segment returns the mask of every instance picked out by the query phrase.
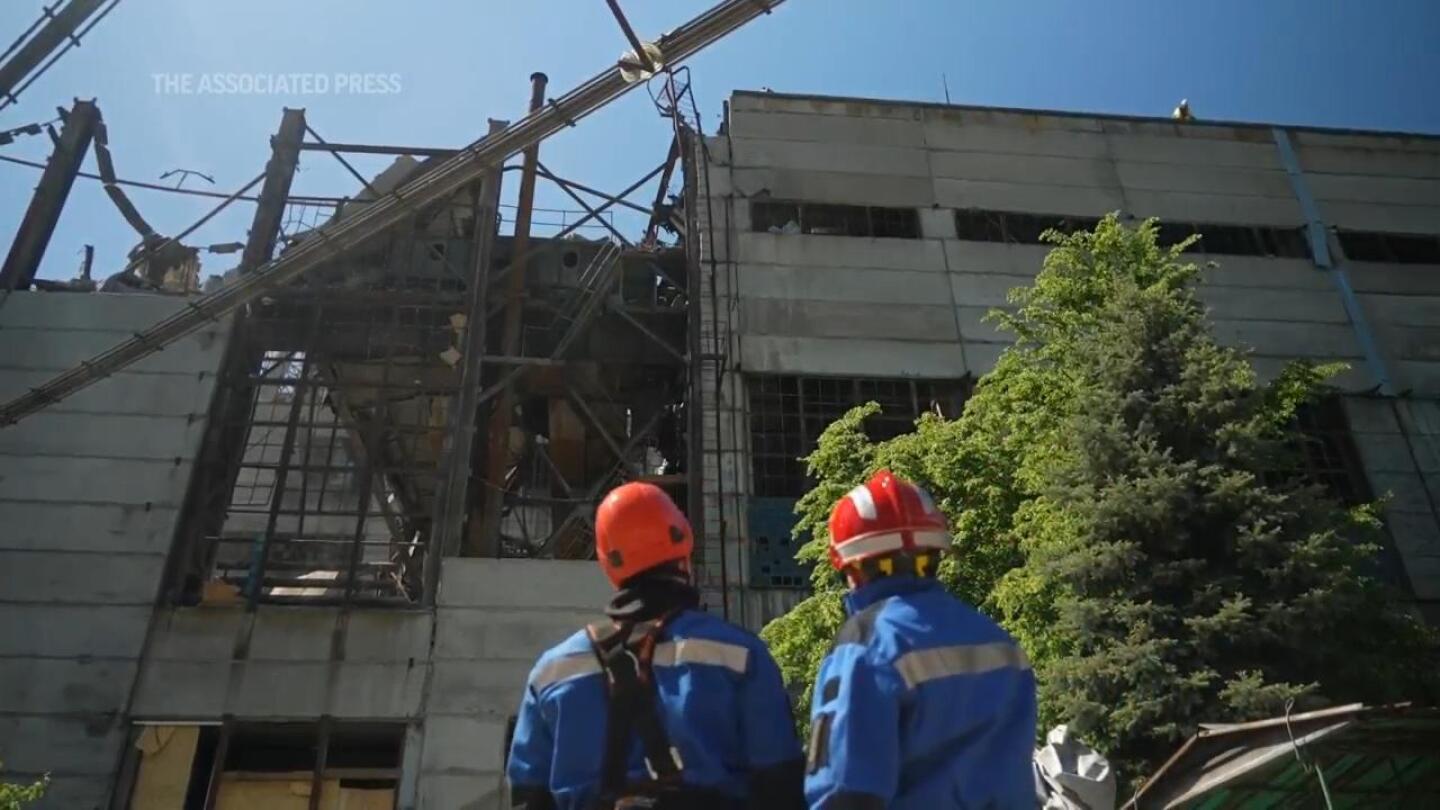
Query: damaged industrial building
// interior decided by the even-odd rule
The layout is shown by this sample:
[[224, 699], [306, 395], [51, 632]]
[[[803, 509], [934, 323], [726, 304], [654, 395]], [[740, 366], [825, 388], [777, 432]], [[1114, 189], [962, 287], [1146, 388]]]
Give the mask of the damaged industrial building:
[[[506, 743], [526, 675], [537, 654], [594, 616], [609, 592], [593, 558], [593, 507], [611, 486], [641, 479], [667, 488], [697, 527], [697, 570], [706, 608], [756, 629], [804, 597], [808, 574], [794, 561], [794, 503], [808, 486], [803, 457], [828, 423], [856, 404], [879, 401], [876, 436], [900, 435], [924, 412], [953, 417], [1010, 339], [981, 318], [1041, 268], [1044, 229], [1084, 227], [1106, 214], [1161, 219], [1165, 239], [1201, 234], [1196, 260], [1212, 261], [1200, 290], [1222, 343], [1249, 348], [1263, 377], [1295, 358], [1348, 362], [1331, 399], [1304, 414], [1307, 473], [1348, 504], [1386, 496], [1386, 574], [1435, 622], [1440, 613], [1440, 137], [734, 91], [719, 132], [701, 133], [680, 61], [778, 3], [730, 0], [555, 99], [537, 73], [529, 113], [461, 149], [325, 143], [297, 110], [284, 110], [264, 172], [233, 198], [255, 208], [250, 232], [234, 270], [200, 288], [196, 248], [149, 229], [120, 277], [59, 283], [34, 277], [85, 150], [105, 148], [103, 121], [88, 101], [72, 105], [0, 280], [0, 756], [13, 780], [51, 774], [44, 809], [500, 808]], [[634, 86], [657, 86], [673, 144], [627, 188], [604, 192], [545, 169], [541, 141]], [[390, 170], [356, 179], [352, 199], [325, 207], [289, 193], [298, 158], [393, 153]], [[529, 233], [535, 183], [557, 183], [587, 215], [555, 236]], [[575, 235], [616, 206], [647, 216], [645, 232]], [[521, 202], [512, 231], [498, 227], [501, 187], [518, 182]]]

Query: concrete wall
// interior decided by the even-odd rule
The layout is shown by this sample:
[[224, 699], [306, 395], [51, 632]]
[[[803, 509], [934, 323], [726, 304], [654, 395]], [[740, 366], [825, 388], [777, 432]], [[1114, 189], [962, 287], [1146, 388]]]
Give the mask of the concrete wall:
[[131, 719], [211, 721], [227, 715], [243, 721], [317, 721], [322, 714], [341, 720], [389, 721], [408, 725], [399, 808], [433, 810], [488, 810], [501, 807], [507, 722], [517, 709], [529, 671], [539, 654], [597, 618], [611, 591], [595, 563], [581, 561], [447, 559], [443, 564], [437, 607], [430, 610], [342, 610], [328, 608], [260, 606], [254, 614], [239, 608], [177, 608], [160, 613], [149, 641]]
[[[723, 400], [706, 391], [708, 443], [717, 413], [726, 432], [727, 453], [706, 452], [707, 554], [717, 557], [722, 518], [730, 552], [729, 577], [739, 604], [760, 606], [745, 621], [756, 625], [769, 616], [765, 595], [744, 596], [744, 499], [749, 471], [743, 374], [752, 373], [951, 378], [987, 373], [1009, 340], [982, 317], [1038, 271], [1047, 248], [958, 240], [953, 210], [963, 208], [1094, 217], [1113, 211], [1180, 222], [1299, 227], [1306, 221], [1269, 127], [1191, 124], [740, 92], [732, 97], [727, 135], [709, 139], [710, 171], [701, 180], [704, 209], [717, 223], [705, 247], [719, 260], [716, 301], [705, 299], [705, 326], [719, 331], [727, 351]], [[1202, 291], [1221, 343], [1253, 349], [1257, 369], [1268, 378], [1290, 359], [1343, 360], [1352, 367], [1335, 382], [1345, 391], [1368, 392], [1377, 382], [1332, 276], [1305, 260], [1213, 255], [1220, 267], [1206, 271]], [[1327, 224], [1349, 229], [1438, 234], [1440, 225], [1440, 140], [1298, 131], [1291, 135], [1307, 182]], [[1440, 394], [1440, 266], [1349, 263], [1347, 270], [1383, 362], [1399, 390], [1430, 399]], [[917, 208], [924, 238], [915, 240], [759, 233], [750, 230], [750, 203], [757, 198]], [[723, 498], [712, 475], [725, 473]], [[713, 590], [719, 586], [714, 565], [707, 572]]]
[[[10, 779], [23, 780], [48, 771], [54, 781], [41, 807], [74, 810], [100, 806], [106, 798], [125, 737], [124, 714], [176, 522], [201, 436], [227, 332], [224, 324], [214, 324], [106, 381], [0, 432], [0, 622], [0, 755]], [[183, 299], [157, 296], [14, 292], [0, 306], [0, 397], [11, 398], [184, 307]]]
[[1440, 499], [1440, 402], [1375, 397], [1365, 398], [1346, 398], [1347, 415], [1369, 480], [1377, 494], [1388, 494], [1387, 525], [1417, 598], [1431, 620], [1440, 624], [1440, 512], [1436, 512]]
[[425, 810], [486, 810], [502, 808], [504, 748], [508, 719], [516, 713], [528, 673], [540, 653], [600, 617], [611, 590], [596, 564], [586, 561], [447, 559], [443, 565], [430, 681], [426, 690], [424, 737], [418, 754], [419, 806]]

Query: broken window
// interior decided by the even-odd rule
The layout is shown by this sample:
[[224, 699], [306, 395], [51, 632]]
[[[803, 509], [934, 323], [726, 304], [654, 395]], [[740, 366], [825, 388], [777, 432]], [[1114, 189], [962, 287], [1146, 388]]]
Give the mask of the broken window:
[[902, 208], [835, 204], [768, 201], [756, 201], [751, 203], [752, 230], [757, 232], [886, 238], [917, 239], [921, 237], [918, 212], [915, 208]]
[[747, 504], [747, 540], [750, 545], [749, 569], [750, 583], [759, 587], [804, 588], [809, 584], [808, 574], [793, 558], [804, 539], [793, 537], [795, 501], [814, 483], [807, 476], [803, 457], [813, 451], [821, 433], [829, 424], [855, 406], [874, 400], [883, 410], [866, 421], [867, 436], [875, 441], [884, 441], [912, 431], [919, 414], [931, 412], [952, 418], [958, 415], [968, 388], [963, 381], [889, 378], [852, 378], [755, 375], [747, 377], [753, 489]]
[[871, 207], [869, 211], [872, 224], [872, 235], [879, 238], [917, 239], [921, 237], [918, 212], [913, 208]]
[[[1235, 225], [1162, 222], [1158, 226], [1157, 240], [1162, 245], [1175, 245], [1192, 235], [1199, 234], [1200, 240], [1186, 251], [1219, 255], [1242, 255], [1287, 258], [1309, 258], [1309, 248], [1302, 229]], [[956, 211], [957, 237], [962, 240], [1027, 244], [1045, 244], [1041, 237], [1048, 230], [1070, 233], [1094, 228], [1100, 220], [1091, 217], [1051, 215], [966, 209]]]
[[818, 235], [853, 236], [867, 236], [871, 235], [866, 209], [860, 206], [821, 204], [804, 204], [801, 209], [801, 228], [803, 233]]
[[1339, 230], [1338, 237], [1346, 258], [1351, 260], [1403, 264], [1440, 264], [1440, 236]]
[[464, 293], [438, 264], [423, 259], [434, 242], [421, 233], [396, 238], [373, 257], [357, 257], [332, 278], [321, 272], [300, 285], [282, 288], [253, 303], [242, 317], [218, 379], [206, 435], [182, 525], [180, 554], [168, 594], [176, 602], [215, 604], [240, 602], [341, 603], [406, 606], [421, 599], [425, 586], [424, 570], [436, 500], [447, 469], [441, 454], [459, 384], [456, 362], [466, 302]]
[[[1319, 486], [1331, 497], [1344, 506], [1351, 507], [1373, 501], [1374, 495], [1345, 412], [1343, 399], [1335, 394], [1299, 407], [1291, 428], [1295, 450], [1292, 466], [1270, 472], [1265, 479], [1274, 482], [1297, 480]], [[1375, 563], [1375, 574], [1387, 582], [1402, 588], [1409, 587], [1403, 565], [1387, 531], [1382, 538], [1381, 551]]]
[[881, 405], [882, 412], [867, 421], [867, 434], [877, 442], [910, 432], [920, 413], [933, 412], [952, 418], [959, 414], [967, 389], [960, 380], [914, 380], [895, 378], [855, 378], [754, 375], [747, 377], [754, 496], [798, 498], [810, 485], [802, 458], [813, 450], [821, 433], [829, 424], [855, 406], [874, 400]]
[[795, 203], [777, 202], [752, 202], [751, 207], [752, 230], [759, 232], [784, 233], [800, 233], [799, 205]]
[[130, 810], [250, 810], [259, 806], [271, 810], [308, 810], [312, 807], [392, 810], [396, 805], [405, 728], [402, 724], [322, 721], [318, 723], [241, 723], [202, 725], [144, 725], [136, 728], [125, 778], [133, 781], [128, 790]]
[[1300, 449], [1299, 458], [1302, 467], [1295, 471], [1305, 480], [1322, 486], [1331, 496], [1344, 505], [1353, 506], [1370, 501], [1373, 497], [1358, 450], [1353, 439], [1340, 396], [1330, 396], [1298, 409], [1294, 429]]

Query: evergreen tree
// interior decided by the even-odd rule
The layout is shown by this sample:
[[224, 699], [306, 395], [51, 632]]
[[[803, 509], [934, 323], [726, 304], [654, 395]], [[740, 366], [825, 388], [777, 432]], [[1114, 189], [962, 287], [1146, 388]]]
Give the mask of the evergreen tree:
[[[865, 440], [862, 421], [875, 407], [854, 410], [825, 433], [808, 462], [818, 486], [800, 502], [800, 528], [815, 536], [801, 556], [822, 560], [825, 512], [833, 501], [875, 468], [888, 465], [930, 488], [955, 529], [956, 550], [941, 571], [951, 590], [1001, 620], [1029, 652], [1040, 682], [1042, 727], [1065, 721], [1134, 777], [1143, 776], [1201, 722], [1244, 721], [1328, 703], [1420, 699], [1433, 695], [1437, 668], [1435, 639], [1399, 598], [1375, 578], [1380, 525], [1375, 507], [1346, 508], [1300, 475], [1292, 426], [1298, 409], [1319, 398], [1335, 368], [1292, 363], [1273, 383], [1261, 384], [1243, 352], [1217, 346], [1195, 292], [1199, 269], [1181, 255], [1188, 244], [1160, 247], [1153, 222], [1130, 230], [1110, 216], [1092, 232], [1047, 235], [1055, 246], [1034, 284], [1011, 294], [1016, 311], [991, 315], [1017, 337], [955, 421], [923, 417], [914, 434], [876, 445]], [[824, 648], [812, 648], [839, 623], [835, 579], [817, 564], [817, 596], [765, 629], [786, 674], [807, 687]]]

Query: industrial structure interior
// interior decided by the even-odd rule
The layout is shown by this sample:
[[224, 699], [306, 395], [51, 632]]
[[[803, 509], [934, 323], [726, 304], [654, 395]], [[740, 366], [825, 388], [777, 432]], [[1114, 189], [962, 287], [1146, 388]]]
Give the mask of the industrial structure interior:
[[[612, 0], [626, 56], [562, 95], [533, 75], [528, 111], [463, 147], [326, 142], [300, 108], [279, 110], [268, 163], [196, 224], [167, 236], [145, 219], [116, 171], [99, 106], [79, 98], [67, 108], [0, 274], [0, 666], [0, 754], [9, 778], [52, 777], [40, 807], [153, 810], [501, 808], [504, 758], [518, 697], [535, 656], [597, 614], [609, 591], [593, 561], [593, 507], [621, 481], [653, 481], [682, 505], [696, 528], [696, 574], [707, 608], [755, 630], [805, 597], [809, 573], [795, 561], [794, 505], [810, 484], [803, 458], [831, 420], [869, 400], [884, 408], [866, 427], [876, 439], [904, 434], [924, 412], [952, 418], [1012, 339], [984, 318], [1042, 267], [1044, 230], [1087, 227], [1111, 211], [1134, 223], [1155, 216], [1168, 243], [1198, 233], [1204, 299], [1221, 343], [1246, 349], [1264, 379], [1293, 359], [1346, 362], [1332, 395], [1296, 425], [1306, 467], [1294, 471], [1352, 505], [1385, 496], [1385, 577], [1434, 622], [1440, 613], [1440, 137], [735, 90], [718, 131], [703, 132], [684, 59], [780, 6], [780, 0], [728, 0], [654, 41], [641, 41]], [[621, 95], [643, 88], [655, 100], [670, 148], [642, 159], [628, 188], [603, 190], [546, 169], [543, 142]], [[35, 277], [74, 183], [99, 182], [138, 238], [123, 270], [64, 281]], [[0, 65], [0, 105], [7, 105], [72, 37], [83, 37], [119, 1], [68, 0]], [[355, 182], [346, 199], [292, 194], [300, 157], [340, 161]], [[219, 210], [235, 204], [254, 208], [246, 241], [206, 246], [187, 238]], [[576, 206], [558, 234], [532, 234], [536, 184], [557, 186]], [[348, 162], [355, 153], [393, 156], [389, 169], [368, 177]], [[502, 228], [501, 189], [519, 188], [513, 228]], [[639, 233], [615, 227], [607, 212], [624, 209], [647, 223]], [[202, 281], [201, 262], [232, 269]]]

